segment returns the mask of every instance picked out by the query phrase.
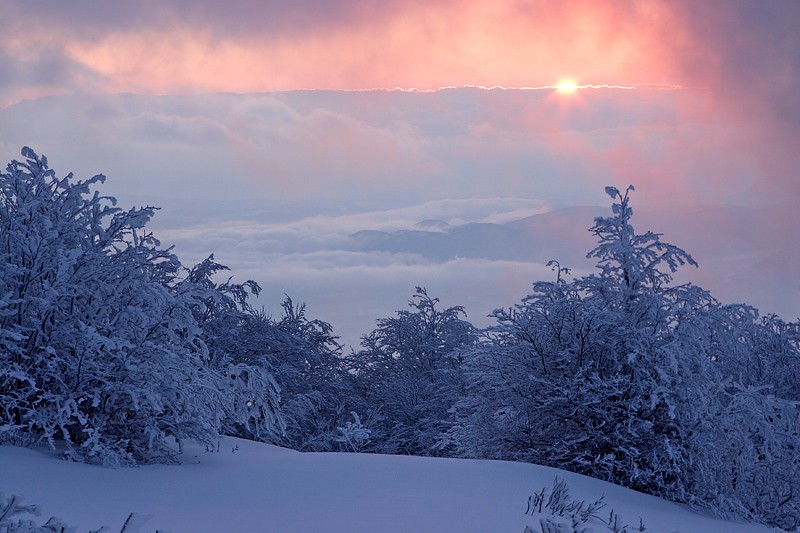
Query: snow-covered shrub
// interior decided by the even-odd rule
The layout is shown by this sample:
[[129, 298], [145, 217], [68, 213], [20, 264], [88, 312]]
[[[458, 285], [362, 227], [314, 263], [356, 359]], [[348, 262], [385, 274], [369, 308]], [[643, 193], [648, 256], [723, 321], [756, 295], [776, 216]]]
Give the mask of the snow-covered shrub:
[[447, 427], [448, 410], [463, 393], [464, 385], [461, 351], [477, 342], [477, 331], [465, 318], [464, 309], [459, 306], [442, 309], [436, 307], [440, 300], [429, 296], [424, 288], [418, 287], [409, 305], [413, 310], [398, 311], [394, 317], [379, 319], [375, 330], [362, 338], [362, 350], [351, 355], [351, 365], [356, 381], [356, 400], [360, 406], [360, 411], [371, 415], [367, 424], [372, 433], [372, 444], [369, 451], [418, 455], [440, 455], [443, 448], [436, 445], [438, 437]]
[[[38, 525], [34, 519], [28, 518], [21, 518], [26, 515], [41, 516], [41, 508], [37, 505], [24, 505], [22, 495], [12, 495], [7, 501], [0, 491], [0, 533], [75, 533], [77, 528], [71, 527], [58, 517], [52, 516], [43, 524]], [[136, 531], [147, 521], [149, 517], [135, 513], [130, 513], [119, 531], [125, 533]], [[107, 533], [111, 531], [108, 527], [102, 527], [96, 530], [91, 530], [87, 533]]]
[[356, 452], [361, 452], [370, 441], [371, 431], [363, 425], [360, 418], [356, 412], [350, 412], [354, 420], [348, 422], [343, 426], [337, 427], [338, 434], [335, 440], [342, 445], [343, 451]]
[[347, 422], [350, 391], [349, 380], [339, 346], [329, 324], [320, 320], [313, 320], [306, 317], [305, 304], [297, 305], [287, 296], [282, 305], [284, 314], [276, 320], [250, 308], [243, 299], [234, 305], [223, 305], [218, 312], [200, 318], [202, 336], [207, 345], [213, 366], [222, 367], [246, 365], [251, 370], [247, 375], [252, 378], [255, 369], [270, 377], [270, 381], [256, 388], [262, 392], [259, 401], [279, 402], [281, 419], [268, 424], [272, 431], [253, 432], [254, 427], [234, 420], [226, 424], [225, 433], [246, 438], [264, 440], [303, 451], [329, 451], [339, 448], [337, 428]]
[[755, 311], [745, 306], [722, 306], [705, 291], [692, 285], [671, 285], [671, 275], [679, 266], [696, 264], [687, 253], [651, 232], [637, 234], [631, 224], [630, 194], [609, 186], [605, 191], [614, 199], [612, 217], [598, 217], [592, 229], [599, 243], [588, 255], [597, 259], [598, 273], [567, 281], [568, 270], [554, 262], [556, 281], [534, 283], [532, 294], [512, 308], [494, 311], [497, 325], [489, 329], [487, 340], [466, 355], [468, 392], [456, 405], [450, 428], [443, 439], [463, 456], [523, 460], [567, 469], [682, 502], [791, 529], [798, 527], [800, 516], [800, 409], [797, 402], [798, 342], [797, 327], [774, 318], [760, 319]]
[[624, 533], [645, 532], [646, 528], [640, 516], [638, 526], [627, 525], [619, 515], [612, 508], [608, 514], [608, 518], [603, 518], [604, 514], [603, 509], [607, 506], [603, 496], [593, 502], [589, 503], [583, 500], [576, 500], [571, 497], [567, 484], [557, 476], [548, 494], [547, 487], [543, 487], [539, 492], [529, 497], [525, 514], [539, 520], [533, 526], [529, 525], [525, 527], [525, 533], [592, 533], [598, 526], [604, 531], [610, 531], [614, 533]]
[[212, 279], [218, 273], [228, 271], [227, 267], [215, 262], [213, 254], [190, 269], [187, 276], [178, 285], [178, 292], [190, 294], [193, 299], [192, 313], [198, 325], [198, 335], [207, 351], [206, 364], [217, 376], [216, 387], [220, 392], [222, 407], [221, 431], [228, 435], [262, 441], [274, 441], [282, 435], [285, 427], [280, 411], [280, 388], [273, 376], [268, 362], [253, 356], [264, 349], [253, 346], [253, 331], [251, 327], [255, 312], [247, 301], [250, 295], [258, 295], [260, 288], [252, 279], [241, 284], [232, 282], [231, 278], [220, 284]]
[[24, 516], [31, 515], [37, 517], [41, 515], [41, 509], [36, 505], [29, 505], [23, 504], [23, 498], [18, 495], [13, 495], [7, 500], [1, 491], [0, 494], [0, 533], [74, 533], [75, 529], [68, 526], [60, 519], [56, 517], [51, 517], [43, 525], [38, 525], [35, 520]]
[[204, 294], [193, 284], [182, 283], [183, 268], [177, 258], [144, 229], [155, 210], [151, 207], [126, 210], [115, 207], [116, 201], [93, 190], [106, 179], [100, 175], [85, 181], [74, 181], [72, 174], [58, 179], [45, 158], [24, 147], [25, 162], [12, 161], [0, 176], [0, 425], [0, 442], [44, 439], [54, 447], [56, 439], [64, 442], [67, 456], [114, 465], [168, 460], [175, 454], [175, 440], [190, 439], [213, 444], [223, 421], [230, 413], [231, 391], [226, 376], [210, 365], [195, 315]]
[[269, 321], [271, 326], [262, 333], [268, 349], [266, 354], [277, 380], [283, 391], [282, 409], [286, 422], [286, 431], [279, 444], [305, 451], [328, 451], [340, 449], [337, 438], [340, 434], [337, 428], [348, 423], [352, 409], [352, 376], [348, 373], [338, 340], [330, 324], [318, 319], [312, 319], [307, 316], [305, 304], [297, 304], [287, 295], [282, 304], [283, 311], [280, 319]]

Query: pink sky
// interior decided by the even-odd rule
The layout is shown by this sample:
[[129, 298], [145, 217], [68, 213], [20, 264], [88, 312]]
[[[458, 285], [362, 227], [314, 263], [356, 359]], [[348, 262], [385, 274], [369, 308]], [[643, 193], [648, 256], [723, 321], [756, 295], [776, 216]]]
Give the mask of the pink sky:
[[[292, 2], [237, 0], [229, 2], [179, 0], [171, 2], [141, 0], [121, 3], [95, 0], [29, 2], [14, 0], [3, 3], [4, 30], [0, 36], [1, 107], [27, 98], [64, 93], [102, 93], [177, 94], [219, 92], [261, 92], [300, 89], [408, 89], [431, 90], [451, 86], [548, 87], [568, 78], [581, 85], [671, 88], [680, 92], [674, 107], [684, 121], [715, 121], [735, 131], [721, 151], [750, 150], [768, 196], [800, 195], [800, 180], [786, 178], [785, 165], [800, 140], [800, 58], [800, 3], [793, 0], [578, 0], [567, 2], [548, 0], [435, 0], [370, 2], [361, 0]], [[613, 165], [628, 165], [638, 149], [620, 147], [604, 155]]]
[[241, 0], [223, 3], [210, 1], [188, 2], [38, 2], [33, 26], [28, 2], [12, 2], [8, 8], [13, 30], [2, 37], [8, 59], [28, 66], [28, 80], [22, 79], [16, 97], [45, 90], [49, 80], [53, 87], [152, 93], [211, 91], [257, 92], [298, 89], [438, 88], [445, 86], [477, 85], [517, 87], [550, 85], [565, 77], [584, 83], [627, 85], [642, 83], [670, 84], [687, 82], [683, 58], [686, 48], [697, 48], [685, 10], [671, 2], [534, 2], [488, 2], [469, 0], [399, 2], [328, 1], [306, 2], [257, 2]]
[[366, 2], [362, 0], [293, 2], [238, 0], [223, 3], [210, 0], [165, 2], [142, 0], [120, 3], [80, 0], [67, 3], [56, 0], [38, 1], [11, 0], [4, 3], [3, 66], [17, 75], [6, 81], [8, 101], [33, 93], [73, 90], [155, 93], [183, 93], [189, 91], [257, 92], [298, 89], [436, 88], [447, 86], [473, 85], [518, 87], [551, 85], [566, 77], [581, 83], [622, 85], [661, 84], [718, 88], [745, 83], [759, 92], [778, 93], [794, 81], [798, 38], [792, 35], [800, 9], [793, 0], [708, 0], [576, 0], [568, 2], [528, 0], [486, 2], [479, 0], [435, 0]]

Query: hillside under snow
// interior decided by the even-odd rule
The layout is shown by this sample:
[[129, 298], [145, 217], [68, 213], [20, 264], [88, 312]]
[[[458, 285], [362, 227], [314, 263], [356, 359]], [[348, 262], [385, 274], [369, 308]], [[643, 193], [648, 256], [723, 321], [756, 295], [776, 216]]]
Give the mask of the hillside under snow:
[[131, 512], [136, 513], [128, 531], [215, 532], [341, 533], [375, 532], [486, 533], [501, 532], [522, 533], [528, 525], [537, 533], [541, 532], [541, 520], [567, 522], [543, 507], [543, 514], [525, 515], [529, 497], [546, 486], [548, 495], [557, 476], [566, 482], [572, 499], [592, 503], [603, 495], [606, 506], [597, 513], [600, 518], [583, 523], [588, 532], [603, 533], [610, 530], [605, 524], [613, 508], [631, 533], [638, 530], [641, 519], [648, 533], [765, 533], [774, 530], [761, 526], [723, 521], [704, 516], [679, 505], [590, 478], [550, 468], [513, 462], [337, 453], [302, 453], [250, 441], [225, 437], [218, 452], [210, 453], [199, 447], [188, 447], [180, 465], [151, 465], [134, 468], [114, 469], [59, 460], [52, 452], [0, 445], [0, 489], [7, 499], [12, 494], [24, 495], [26, 504], [38, 504], [43, 515], [34, 521], [40, 524], [53, 514], [80, 532], [107, 526], [112, 533], [120, 530]]

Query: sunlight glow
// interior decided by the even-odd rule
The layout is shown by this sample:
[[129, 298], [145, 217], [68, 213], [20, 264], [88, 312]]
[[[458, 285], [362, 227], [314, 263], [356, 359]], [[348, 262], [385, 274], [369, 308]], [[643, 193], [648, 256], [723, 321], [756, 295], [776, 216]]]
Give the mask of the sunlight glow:
[[578, 88], [575, 82], [569, 81], [562, 81], [557, 84], [556, 88], [558, 92], [565, 93], [571, 93], [575, 92]]

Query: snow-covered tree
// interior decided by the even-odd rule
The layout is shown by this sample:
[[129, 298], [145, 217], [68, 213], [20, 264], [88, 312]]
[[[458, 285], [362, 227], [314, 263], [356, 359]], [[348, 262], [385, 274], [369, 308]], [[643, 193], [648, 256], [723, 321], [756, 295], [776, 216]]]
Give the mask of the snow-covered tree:
[[275, 323], [269, 343], [270, 355], [276, 378], [285, 391], [282, 407], [287, 423], [287, 430], [282, 444], [296, 449], [312, 451], [349, 450], [338, 438], [340, 434], [339, 427], [348, 426], [353, 411], [352, 392], [352, 377], [347, 371], [346, 362], [341, 353], [342, 348], [330, 324], [318, 319], [311, 319], [307, 316], [305, 304], [296, 304], [287, 296], [282, 304], [283, 312], [281, 318]]
[[174, 455], [175, 442], [188, 439], [214, 444], [223, 420], [231, 416], [228, 377], [210, 365], [195, 315], [205, 293], [182, 281], [183, 270], [177, 258], [144, 229], [155, 210], [151, 207], [125, 210], [115, 207], [116, 201], [93, 190], [106, 179], [101, 175], [79, 182], [70, 175], [58, 179], [43, 157], [24, 147], [24, 162], [12, 161], [0, 176], [0, 411], [0, 441], [23, 443], [43, 439], [53, 445], [62, 440], [68, 456], [114, 464], [167, 460]]
[[371, 413], [368, 425], [372, 432], [373, 451], [423, 455], [440, 453], [440, 448], [436, 446], [438, 436], [446, 427], [447, 411], [464, 390], [461, 351], [477, 341], [477, 330], [466, 320], [463, 308], [458, 306], [441, 309], [437, 307], [439, 300], [429, 296], [424, 288], [418, 287], [409, 305], [413, 310], [398, 311], [394, 317], [379, 319], [375, 330], [362, 338], [362, 349], [351, 356], [363, 412]]
[[556, 281], [534, 283], [533, 292], [513, 308], [494, 311], [497, 325], [489, 329], [488, 339], [467, 355], [468, 393], [456, 404], [452, 423], [442, 442], [454, 446], [459, 455], [530, 461], [568, 469], [669, 498], [786, 527], [797, 523], [800, 488], [797, 387], [796, 374], [798, 351], [796, 328], [772, 318], [759, 321], [754, 310], [741, 306], [722, 306], [705, 291], [689, 284], [671, 285], [672, 273], [682, 265], [696, 265], [690, 255], [651, 232], [637, 235], [631, 223], [630, 191], [607, 187], [606, 192], [614, 199], [612, 216], [596, 218], [592, 228], [599, 245], [587, 255], [597, 259], [598, 273], [567, 281], [568, 270], [553, 262]]
[[[338, 448], [338, 427], [348, 420], [349, 415], [346, 409], [348, 378], [337, 339], [328, 323], [306, 317], [305, 304], [296, 305], [288, 295], [282, 304], [283, 314], [276, 320], [252, 308], [248, 301], [249, 296], [260, 293], [260, 287], [251, 281], [239, 285], [229, 280], [219, 284], [211, 279], [227, 268], [216, 263], [212, 255], [192, 269], [184, 283], [193, 288], [200, 288], [195, 313], [200, 324], [201, 335], [208, 348], [211, 365], [233, 376], [229, 385], [242, 389], [239, 395], [242, 405], [232, 405], [235, 416], [225, 422], [225, 432], [242, 437], [268, 441], [303, 451], [327, 451]], [[270, 414], [279, 408], [281, 413], [280, 419], [272, 419]]]
[[682, 352], [699, 351], [709, 363], [712, 379], [706, 383], [708, 393], [691, 407], [691, 416], [681, 424], [689, 428], [685, 441], [689, 459], [687, 500], [699, 506], [711, 507], [726, 515], [748, 517], [790, 530], [800, 528], [800, 405], [796, 398], [800, 360], [800, 347], [797, 343], [798, 323], [788, 324], [773, 316], [760, 317], [755, 309], [742, 305], [719, 306], [708, 309], [697, 329], [681, 332]]
[[252, 357], [252, 340], [256, 313], [248, 302], [250, 295], [258, 295], [261, 289], [252, 279], [242, 283], [234, 283], [230, 277], [221, 284], [213, 280], [216, 275], [229, 269], [215, 261], [213, 254], [189, 270], [188, 274], [177, 286], [178, 292], [190, 295], [193, 300], [191, 307], [193, 315], [198, 324], [200, 337], [207, 349], [207, 365], [220, 377], [216, 386], [220, 390], [225, 415], [222, 419], [222, 431], [226, 434], [261, 441], [274, 441], [283, 435], [285, 425], [280, 414], [280, 388], [273, 376], [269, 362]]

